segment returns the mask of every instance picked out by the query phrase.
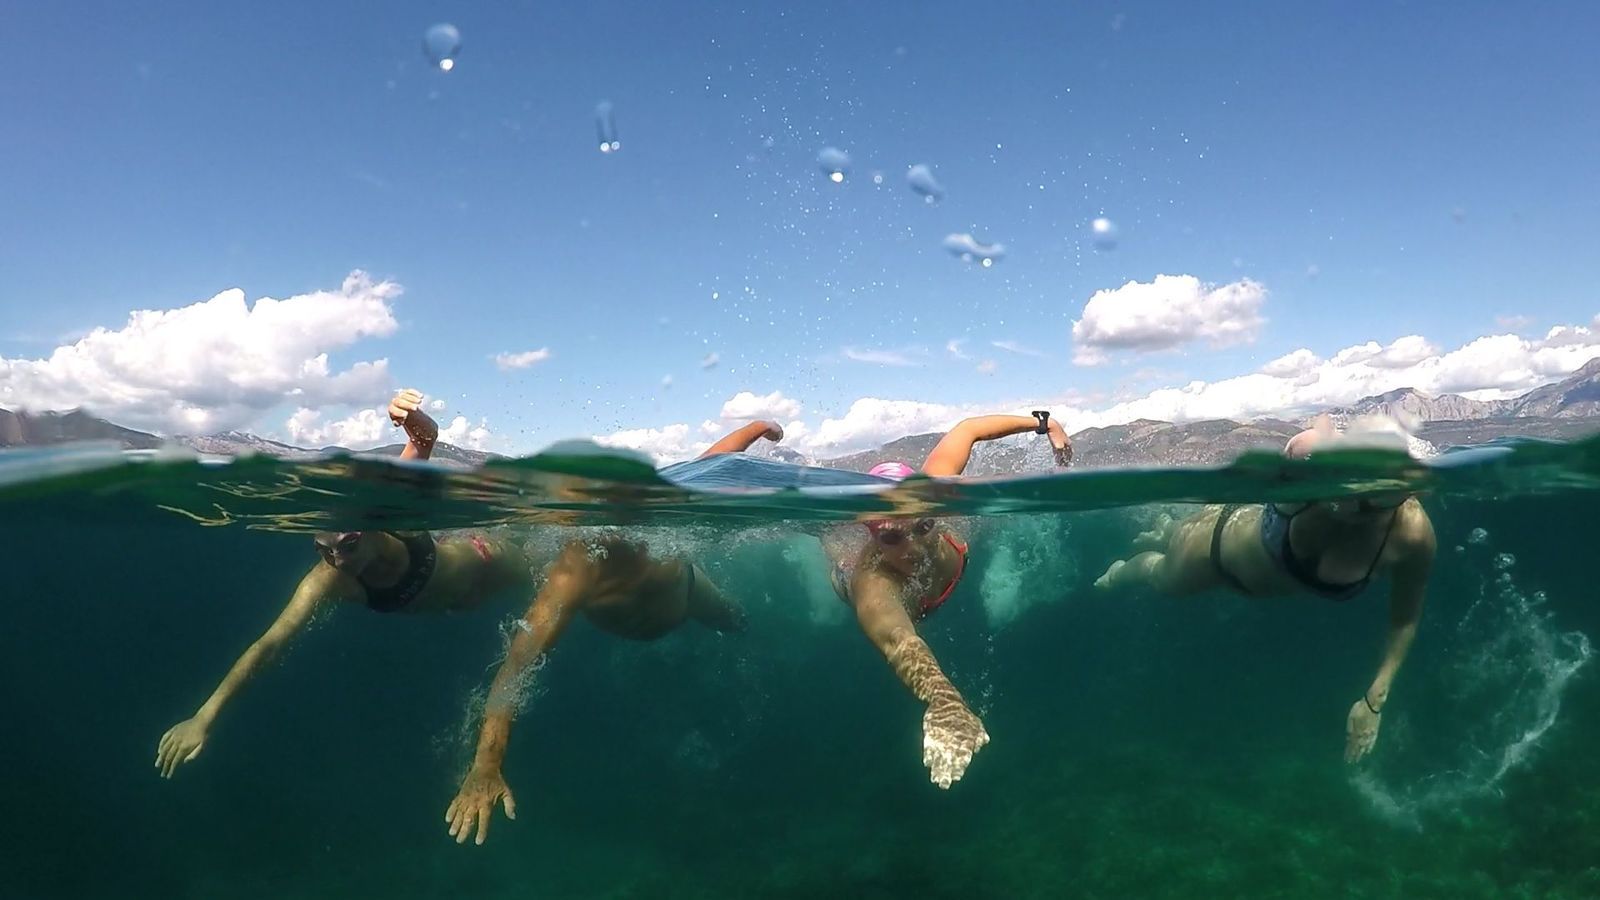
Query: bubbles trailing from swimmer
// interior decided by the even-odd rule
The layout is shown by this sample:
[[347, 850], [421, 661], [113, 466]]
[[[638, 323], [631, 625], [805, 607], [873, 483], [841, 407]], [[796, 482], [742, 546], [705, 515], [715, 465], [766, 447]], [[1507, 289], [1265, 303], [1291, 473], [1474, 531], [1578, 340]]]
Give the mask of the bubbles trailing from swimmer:
[[608, 101], [601, 101], [596, 107], [595, 114], [596, 126], [600, 153], [612, 153], [620, 150], [620, 140], [618, 139], [612, 102]]
[[983, 243], [967, 233], [953, 233], [946, 236], [942, 242], [944, 247], [954, 255], [968, 262], [979, 261], [983, 267], [990, 267], [996, 261], [1004, 257], [1006, 253], [1005, 247], [998, 243]]
[[456, 27], [447, 23], [441, 23], [431, 26], [425, 33], [423, 43], [424, 52], [431, 62], [442, 71], [448, 72], [454, 68], [455, 58], [460, 51], [461, 41], [460, 33]]
[[945, 189], [934, 177], [930, 167], [925, 164], [915, 164], [908, 169], [906, 177], [908, 185], [928, 203], [933, 204], [942, 200], [945, 194]]
[[822, 149], [817, 156], [817, 164], [830, 181], [841, 184], [845, 179], [850, 167], [850, 158], [845, 152], [835, 147], [830, 146]]
[[1102, 216], [1096, 218], [1091, 222], [1090, 229], [1094, 246], [1100, 250], [1107, 251], [1115, 249], [1118, 243], [1119, 233], [1117, 226], [1108, 218]]

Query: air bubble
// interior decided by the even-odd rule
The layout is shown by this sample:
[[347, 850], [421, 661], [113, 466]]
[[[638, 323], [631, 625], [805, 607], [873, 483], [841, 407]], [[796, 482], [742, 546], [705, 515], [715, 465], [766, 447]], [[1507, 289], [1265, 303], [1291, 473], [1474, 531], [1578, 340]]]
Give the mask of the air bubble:
[[447, 72], [453, 70], [456, 55], [460, 52], [460, 34], [456, 27], [447, 23], [440, 23], [429, 28], [425, 34], [423, 44], [425, 53], [431, 62], [441, 70]]
[[1516, 559], [1514, 555], [1504, 552], [1499, 554], [1494, 558], [1493, 565], [1498, 570], [1505, 570], [1510, 568], [1515, 565]]
[[613, 106], [609, 101], [602, 101], [597, 105], [595, 113], [597, 133], [600, 152], [609, 154], [620, 150], [620, 142], [618, 138], [614, 117]]
[[825, 148], [818, 154], [817, 161], [818, 166], [833, 183], [840, 183], [844, 181], [850, 166], [850, 158], [845, 152], [830, 146]]
[[1479, 527], [1472, 530], [1469, 534], [1467, 539], [1467, 543], [1475, 545], [1480, 545], [1487, 541], [1489, 535], [1486, 529]]

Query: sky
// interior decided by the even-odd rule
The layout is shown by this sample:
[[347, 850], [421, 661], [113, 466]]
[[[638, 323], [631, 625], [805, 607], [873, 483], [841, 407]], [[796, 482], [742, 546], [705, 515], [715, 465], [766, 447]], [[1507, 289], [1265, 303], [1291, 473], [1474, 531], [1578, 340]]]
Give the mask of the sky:
[[[0, 91], [0, 408], [86, 409], [125, 425], [168, 434], [240, 429], [305, 445], [375, 446], [397, 437], [380, 411], [397, 387], [422, 389], [451, 442], [516, 454], [580, 436], [680, 459], [751, 416], [780, 420], [794, 448], [818, 456], [855, 451], [977, 413], [1048, 407], [1072, 429], [1121, 421], [1304, 414], [1398, 387], [1506, 397], [1563, 377], [1600, 353], [1600, 302], [1594, 268], [1600, 185], [1600, 72], [1588, 42], [1600, 29], [1597, 4], [1381, 3], [1352, 16], [1348, 4], [1075, 2], [923, 3], [396, 3], [379, 5], [0, 3], [12, 35]], [[448, 71], [425, 53], [425, 32], [449, 22], [461, 39]], [[596, 107], [609, 102], [617, 148], [602, 154]], [[937, 203], [912, 188], [912, 166], [936, 183]], [[837, 181], [824, 164], [833, 148], [849, 160]]]

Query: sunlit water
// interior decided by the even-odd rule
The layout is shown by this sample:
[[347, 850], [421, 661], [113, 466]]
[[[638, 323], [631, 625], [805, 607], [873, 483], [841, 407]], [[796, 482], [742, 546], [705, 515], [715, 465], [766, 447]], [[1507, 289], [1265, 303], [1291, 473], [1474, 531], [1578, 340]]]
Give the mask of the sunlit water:
[[[578, 444], [471, 472], [361, 458], [213, 463], [84, 447], [0, 455], [0, 497], [11, 578], [0, 636], [7, 729], [2, 766], [5, 895], [28, 897], [1186, 897], [1190, 896], [1591, 897], [1600, 894], [1600, 766], [1592, 751], [1600, 719], [1590, 643], [1600, 624], [1588, 562], [1600, 444], [1510, 444], [1445, 455], [1424, 464], [1369, 450], [1293, 465], [1263, 454], [1217, 470], [1095, 471], [949, 484], [917, 479], [895, 487], [863, 476], [734, 457], [664, 470]], [[441, 818], [470, 754], [480, 699], [522, 598], [473, 615], [409, 618], [344, 608], [328, 615], [229, 708], [201, 758], [164, 783], [151, 767], [158, 736], [199, 704], [241, 649], [273, 618], [314, 558], [306, 531], [373, 527], [496, 528], [545, 554], [582, 529], [625, 526], [664, 554], [687, 553], [750, 611], [750, 632], [730, 639], [690, 626], [652, 644], [626, 643], [577, 625], [535, 675], [504, 771], [518, 796], [518, 820], [498, 820], [485, 847], [456, 847]], [[1372, 675], [1384, 627], [1384, 585], [1351, 602], [1098, 594], [1090, 583], [1156, 516], [1197, 502], [1293, 499], [1400, 487], [1421, 489], [1441, 545], [1420, 634], [1397, 684], [1374, 757], [1355, 769], [1342, 763], [1344, 714]], [[884, 512], [957, 515], [973, 546], [969, 575], [922, 632], [994, 736], [951, 792], [931, 787], [921, 761], [919, 713], [829, 588], [817, 535]]]

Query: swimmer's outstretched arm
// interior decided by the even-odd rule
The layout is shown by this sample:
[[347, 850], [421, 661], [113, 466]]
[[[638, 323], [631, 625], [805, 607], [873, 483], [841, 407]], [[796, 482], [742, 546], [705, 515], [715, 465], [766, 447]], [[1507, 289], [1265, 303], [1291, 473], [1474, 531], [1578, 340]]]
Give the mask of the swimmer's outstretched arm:
[[1376, 675], [1362, 698], [1354, 703], [1347, 718], [1346, 761], [1354, 763], [1367, 755], [1375, 744], [1381, 719], [1381, 712], [1388, 700], [1392, 684], [1413, 642], [1422, 613], [1427, 583], [1436, 548], [1436, 540], [1430, 521], [1415, 500], [1409, 502], [1396, 514], [1408, 517], [1397, 528], [1390, 540], [1399, 544], [1402, 555], [1392, 570], [1389, 621], [1383, 657]]
[[919, 637], [899, 595], [899, 587], [891, 580], [870, 571], [860, 573], [850, 585], [860, 629], [881, 652], [900, 681], [927, 707], [924, 717], [924, 763], [929, 767], [931, 780], [944, 789], [961, 778], [976, 751], [990, 740], [980, 720], [970, 711], [959, 692], [941, 670], [929, 646]]
[[[977, 443], [1037, 430], [1036, 418], [1010, 415], [989, 415], [964, 419], [947, 432], [931, 452], [922, 466], [922, 473], [937, 477], [949, 477], [961, 475], [969, 462], [973, 446]], [[1057, 452], [1057, 462], [1064, 466], [1070, 458], [1071, 443], [1057, 419], [1049, 418], [1047, 425], [1052, 446]]]
[[287, 606], [267, 630], [243, 652], [211, 695], [193, 716], [172, 727], [160, 738], [155, 764], [164, 778], [171, 778], [179, 766], [196, 758], [203, 749], [210, 729], [223, 709], [252, 677], [277, 657], [295, 635], [303, 629], [321, 605], [340, 596], [342, 576], [329, 566], [318, 564], [304, 577]]
[[389, 405], [388, 414], [393, 424], [404, 429], [407, 436], [407, 446], [401, 450], [400, 459], [428, 460], [438, 437], [438, 424], [421, 408], [423, 395], [414, 389], [407, 388], [397, 393]]
[[593, 576], [593, 564], [586, 541], [572, 541], [550, 567], [546, 583], [538, 593], [523, 618], [519, 620], [505, 658], [493, 679], [485, 705], [484, 718], [472, 766], [445, 815], [450, 835], [463, 844], [476, 827], [476, 844], [484, 844], [495, 804], [500, 801], [508, 818], [515, 819], [514, 797], [500, 772], [518, 705], [526, 691], [530, 667], [555, 644], [579, 606]]
[[727, 453], [742, 453], [758, 440], [764, 437], [774, 442], [780, 442], [784, 435], [781, 425], [770, 421], [754, 421], [726, 435], [701, 454], [700, 458]]

